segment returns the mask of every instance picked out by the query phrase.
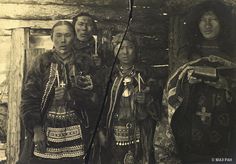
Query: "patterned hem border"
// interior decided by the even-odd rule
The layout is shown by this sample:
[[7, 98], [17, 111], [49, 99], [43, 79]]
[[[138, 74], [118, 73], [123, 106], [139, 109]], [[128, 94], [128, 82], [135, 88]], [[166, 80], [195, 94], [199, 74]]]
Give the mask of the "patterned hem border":
[[80, 125], [74, 125], [76, 126], [72, 126], [64, 128], [52, 128], [50, 127], [47, 129], [47, 133], [48, 141], [60, 143], [58, 142], [65, 142], [74, 140], [78, 139], [82, 139], [82, 134]]
[[41, 153], [37, 150], [34, 151], [34, 155], [38, 157], [49, 159], [57, 159], [68, 158], [72, 158], [84, 156], [85, 152], [84, 154], [84, 149], [83, 145], [79, 145], [81, 146], [68, 147], [60, 148], [48, 148], [46, 149], [46, 153]]

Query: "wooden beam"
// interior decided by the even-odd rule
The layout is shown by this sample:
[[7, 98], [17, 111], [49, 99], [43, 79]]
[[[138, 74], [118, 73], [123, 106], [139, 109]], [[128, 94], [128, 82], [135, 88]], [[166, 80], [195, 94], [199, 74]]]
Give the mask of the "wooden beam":
[[[4, 19], [0, 19], [0, 29], [10, 29], [19, 28], [28, 27], [32, 29], [51, 29], [52, 27], [58, 20], [20, 20]], [[61, 19], [64, 20], [69, 20], [67, 19]]]
[[41, 1], [35, 0], [0, 0], [0, 3], [5, 3], [5, 4], [9, 3], [18, 4], [41, 4], [48, 5], [52, 4], [65, 5], [76, 5], [80, 4], [89, 5], [110, 5], [116, 3], [116, 1], [112, 0], [78, 0], [80, 1], [76, 0], [39, 0]]
[[[8, 70], [9, 70], [10, 54], [11, 40], [11, 36], [0, 36], [0, 48], [1, 52], [0, 57], [1, 58], [0, 63], [1, 67], [0, 65], [0, 74], [5, 71], [6, 76], [9, 76], [7, 75], [8, 73], [7, 69]], [[2, 78], [1, 81], [3, 80]]]
[[11, 36], [11, 30], [0, 29], [0, 36]]
[[[184, 13], [192, 7], [197, 5], [206, 1], [209, 1], [207, 0], [166, 0], [166, 8], [168, 8], [168, 11], [173, 14], [175, 15], [179, 13]], [[236, 7], [236, 1], [234, 0], [221, 0], [224, 4], [228, 6], [232, 6]]]
[[112, 17], [119, 20], [121, 16], [128, 12], [125, 9], [117, 11], [114, 11], [108, 8], [102, 7], [97, 7], [95, 8], [91, 7], [79, 6], [73, 5], [75, 6], [65, 5], [44, 5], [24, 4], [0, 4], [0, 18], [15, 19], [32, 20], [30, 19], [41, 20], [45, 20], [52, 19], [50, 20], [65, 19], [70, 19], [77, 14], [81, 12], [88, 12], [93, 15], [95, 15], [99, 18], [104, 19], [108, 19]]
[[[95, 6], [93, 7], [81, 5], [72, 5], [74, 6], [68, 5], [44, 5], [24, 4], [0, 4], [0, 19], [8, 19], [31, 20], [53, 20], [66, 19], [70, 19], [76, 15], [81, 12], [87, 12], [97, 17], [98, 21], [105, 20], [114, 20], [126, 22], [128, 17], [128, 11], [126, 7], [120, 8], [112, 8], [108, 6]], [[134, 19], [141, 20], [139, 19], [145, 18], [144, 16], [149, 13], [152, 17], [159, 16], [160, 11], [156, 9], [144, 8], [135, 8], [134, 11]]]
[[[161, 15], [155, 16], [148, 12], [149, 13], [143, 13], [143, 16], [137, 18], [135, 17], [131, 24], [131, 31], [152, 35], [159, 33], [159, 31], [165, 31], [169, 28], [165, 26], [168, 24], [168, 17], [166, 16], [159, 16]], [[0, 19], [0, 31], [0, 35], [10, 35], [10, 31], [4, 30], [5, 29], [12, 29], [22, 27], [29, 27], [36, 30], [39, 29], [51, 29], [54, 24], [60, 20], [20, 20], [4, 19]], [[99, 30], [108, 29], [114, 31], [123, 31], [126, 26], [126, 22], [114, 20], [105, 20], [97, 22], [98, 28]], [[60, 19], [62, 20], [66, 20], [71, 21], [71, 19]], [[149, 27], [145, 26], [142, 25], [147, 24], [148, 26]], [[3, 31], [1, 31], [2, 28]]]
[[19, 157], [20, 147], [20, 108], [21, 96], [21, 92], [23, 81], [25, 57], [25, 49], [28, 48], [29, 42], [28, 40], [29, 36], [29, 29], [21, 28], [12, 31], [12, 43], [10, 59], [10, 66], [9, 89], [8, 109], [9, 111], [8, 125], [7, 142], [7, 163], [10, 164], [15, 164]]
[[[5, 3], [5, 4], [9, 3], [18, 4], [41, 4], [48, 5], [52, 4], [63, 5], [94, 5], [92, 6], [97, 5], [101, 6], [106, 5], [112, 6], [116, 5], [117, 8], [117, 5], [121, 7], [127, 6], [128, 2], [127, 0], [78, 0], [40, 0], [41, 1], [35, 0], [0, 0], [0, 3]], [[135, 0], [135, 6], [147, 6], [151, 7], [162, 6], [164, 2], [164, 0]]]

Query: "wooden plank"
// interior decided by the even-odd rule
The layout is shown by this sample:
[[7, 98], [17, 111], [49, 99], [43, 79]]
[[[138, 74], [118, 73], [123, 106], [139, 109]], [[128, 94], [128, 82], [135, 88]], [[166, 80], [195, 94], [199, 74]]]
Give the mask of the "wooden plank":
[[0, 29], [0, 36], [11, 36], [11, 30]]
[[[30, 29], [30, 34], [33, 35], [41, 36], [50, 35], [51, 31], [51, 29], [45, 29], [41, 28], [43, 29]], [[10, 30], [0, 29], [0, 36], [4, 36], [2, 37], [7, 36], [5, 37], [10, 36], [11, 36], [11, 32], [13, 29]], [[21, 27], [17, 27], [15, 28], [19, 28]]]
[[113, 3], [117, 1], [112, 0], [78, 0], [80, 1], [76, 0], [39, 0], [41, 1], [35, 0], [0, 0], [0, 3], [5, 3], [22, 4], [42, 4], [47, 5], [51, 4], [68, 5], [87, 4], [85, 5], [108, 5], [115, 4]]
[[[167, 31], [168, 29], [167, 24], [168, 26], [168, 17], [164, 16], [150, 16], [150, 13], [144, 13], [144, 16], [137, 18], [134, 19], [131, 24], [130, 30], [135, 32], [147, 34], [152, 35], [159, 33], [161, 32], [159, 31]], [[22, 27], [29, 27], [35, 31], [37, 30], [40, 31], [40, 29], [44, 29], [49, 30], [45, 33], [47, 34], [52, 27], [58, 20], [20, 20], [4, 19], [0, 19], [0, 31], [0, 35], [10, 35], [10, 31], [4, 30], [5, 29], [12, 29]], [[122, 31], [124, 30], [126, 26], [126, 22], [114, 20], [105, 20], [97, 22], [98, 28], [99, 30], [108, 29], [114, 31]], [[147, 24], [149, 26], [147, 29], [147, 26], [143, 26], [143, 24]], [[66, 20], [71, 21], [71, 19], [60, 19], [62, 20]], [[2, 28], [3, 30], [2, 32], [1, 30]]]
[[97, 7], [95, 8], [91, 7], [79, 6], [73, 5], [75, 6], [63, 5], [43, 5], [23, 4], [0, 4], [0, 18], [15, 19], [31, 20], [32, 19], [39, 20], [52, 19], [50, 20], [63, 19], [69, 19], [81, 12], [88, 12], [93, 15], [95, 15], [99, 18], [104, 19], [109, 19], [110, 17], [114, 17], [114, 18], [119, 20], [120, 16], [124, 15], [125, 12], [126, 14], [126, 9], [121, 10], [117, 11], [114, 11], [108, 8], [102, 7]]
[[[0, 19], [0, 29], [12, 29], [16, 28], [27, 27], [35, 29], [51, 29], [52, 27], [58, 20], [22, 20], [18, 19], [20, 20], [4, 19]], [[67, 18], [66, 20], [68, 20]]]
[[[52, 27], [57, 21], [62, 20], [72, 21], [72, 19], [68, 19], [50, 20], [22, 20], [4, 19], [0, 19], [0, 29], [11, 29], [23, 27], [29, 27], [32, 29], [51, 29]], [[112, 27], [110, 28], [115, 28], [119, 30], [119, 29], [121, 30], [125, 28], [126, 23], [121, 22], [117, 21], [112, 21], [106, 20], [108, 21], [100, 21], [97, 23], [98, 27], [98, 28], [103, 29], [104, 27], [109, 28], [110, 25]], [[6, 33], [8, 32], [6, 31], [5, 31]], [[118, 24], [118, 28], [117, 26]]]
[[10, 58], [11, 36], [0, 36], [0, 51], [1, 49], [0, 57], [1, 61], [0, 59], [0, 84], [7, 78], [9, 71], [9, 64], [10, 60], [9, 60]]
[[[93, 7], [81, 5], [72, 5], [74, 6], [66, 5], [43, 5], [23, 4], [0, 4], [0, 19], [9, 19], [32, 20], [51, 20], [66, 19], [70, 19], [74, 16], [81, 12], [87, 12], [97, 17], [98, 21], [103, 20], [111, 20], [126, 21], [128, 17], [128, 11], [126, 7], [120, 8], [115, 8], [117, 7], [112, 8], [108, 6], [95, 6]], [[139, 18], [142, 18], [144, 14], [142, 13], [146, 12], [150, 13], [150, 15], [154, 16], [158, 16], [160, 15], [159, 10], [155, 9], [139, 8], [135, 8], [134, 11], [135, 16], [134, 14], [135, 19], [139, 20]]]
[[[78, 0], [43, 0], [37, 1], [39, 0], [0, 0], [0, 3], [5, 3], [30, 4], [47, 4], [45, 5], [51, 4], [68, 5], [76, 5], [80, 4], [87, 5], [115, 5], [119, 4], [119, 6], [127, 6], [128, 1], [126, 0]], [[153, 7], [153, 5], [155, 6], [159, 6], [163, 5], [164, 1], [165, 0], [135, 0], [135, 6], [146, 6]]]
[[[198, 1], [194, 0], [166, 0], [166, 5], [169, 11], [170, 12], [174, 14], [179, 13], [183, 13], [185, 12], [192, 7], [197, 5], [203, 2], [207, 1], [209, 0], [196, 0]], [[225, 5], [229, 6], [233, 6], [236, 7], [236, 1], [234, 0], [220, 0], [225, 3]]]
[[29, 29], [20, 28], [12, 31], [12, 43], [10, 59], [10, 63], [9, 96], [9, 100], [8, 98], [9, 107], [8, 105], [9, 111], [8, 126], [7, 147], [7, 163], [11, 164], [15, 164], [19, 157], [20, 147], [20, 110], [21, 92], [24, 74], [25, 51], [26, 48], [29, 43], [28, 39], [29, 37]]

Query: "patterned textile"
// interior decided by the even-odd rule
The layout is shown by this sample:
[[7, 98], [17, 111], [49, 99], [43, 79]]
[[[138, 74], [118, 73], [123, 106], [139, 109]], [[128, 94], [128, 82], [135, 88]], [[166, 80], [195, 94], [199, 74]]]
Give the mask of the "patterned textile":
[[[71, 94], [68, 100], [68, 96], [63, 99], [60, 103], [55, 99], [53, 101], [51, 106], [47, 109], [47, 112], [44, 126], [46, 133], [47, 140], [46, 151], [45, 153], [41, 153], [36, 146], [34, 150], [34, 155], [38, 157], [51, 159], [72, 158], [76, 157], [80, 157], [84, 155], [84, 145], [82, 137], [82, 133], [80, 124], [80, 120], [76, 114], [76, 110], [75, 107], [71, 108], [71, 105], [67, 105], [68, 101], [75, 101], [74, 97]], [[76, 86], [76, 82], [67, 77], [72, 77], [71, 73], [76, 74], [74, 65], [61, 65], [57, 67], [56, 73], [56, 79], [57, 83], [51, 83], [55, 85], [55, 86], [60, 85], [60, 80], [63, 85], [62, 87], [71, 86]], [[77, 77], [74, 74], [73, 77]], [[76, 109], [79, 110], [81, 109]]]
[[157, 163], [160, 164], [176, 164], [181, 163], [177, 156], [176, 147], [174, 140], [174, 135], [173, 137], [172, 131], [166, 118], [167, 117], [164, 117], [160, 120], [162, 121], [157, 122], [157, 123], [154, 136], [154, 140], [155, 158]]
[[135, 99], [135, 95], [141, 87], [142, 90], [148, 87], [146, 83], [147, 79], [146, 78], [145, 70], [139, 68], [135, 66], [131, 67], [130, 70], [123, 74], [118, 66], [117, 66], [114, 73], [113, 78], [113, 82], [110, 90], [109, 99], [107, 105], [106, 124], [106, 130], [109, 145], [105, 148], [112, 151], [106, 153], [106, 158], [110, 158], [110, 163], [115, 161], [117, 164], [124, 163], [139, 163], [140, 161], [150, 163], [154, 162], [153, 137], [156, 121], [154, 118], [157, 118], [157, 110], [153, 103], [153, 99], [148, 92], [146, 95], [146, 99], [145, 103], [141, 105], [137, 103]]
[[59, 142], [63, 142], [70, 141], [76, 139], [82, 138], [82, 136], [81, 127], [79, 125], [75, 125], [73, 126], [61, 128], [56, 128], [48, 127], [46, 133], [47, 133], [48, 141]]
[[168, 81], [167, 86], [167, 91], [166, 89], [167, 95], [167, 101], [169, 118], [171, 119], [175, 110], [182, 104], [184, 95], [183, 91], [181, 86], [182, 86], [184, 79], [186, 79], [188, 75], [189, 71], [194, 69], [194, 66], [211, 66], [215, 68], [219, 67], [236, 67], [236, 64], [222, 58], [215, 56], [211, 56], [207, 57], [203, 57], [199, 59], [193, 61], [186, 64], [181, 67], [172, 75]]
[[236, 65], [233, 63], [222, 58], [214, 56], [210, 56], [208, 57], [204, 57], [186, 64], [177, 70], [175, 74], [169, 79], [167, 87], [167, 100], [169, 119], [173, 133], [175, 137], [176, 143], [181, 160], [187, 163], [190, 162], [210, 162], [212, 157], [220, 156], [229, 157], [234, 149], [232, 145], [234, 143], [235, 123], [235, 118], [234, 120], [235, 113], [234, 109], [235, 99], [234, 90], [235, 92], [235, 75]]
[[[85, 160], [83, 159], [90, 136], [89, 132], [90, 128], [88, 117], [90, 110], [94, 105], [94, 101], [91, 99], [93, 92], [92, 90], [94, 86], [93, 83], [92, 74], [88, 74], [90, 70], [82, 70], [81, 61], [73, 54], [65, 61], [60, 59], [54, 50], [45, 53], [36, 58], [34, 66], [28, 73], [22, 94], [22, 114], [24, 123], [26, 130], [32, 134], [34, 126], [42, 126], [46, 135], [46, 153], [39, 152], [37, 147], [34, 146], [32, 151], [34, 156], [50, 160], [56, 159], [65, 160]], [[55, 98], [55, 87], [61, 87], [65, 88], [65, 96], [59, 100]], [[89, 77], [89, 81], [92, 85], [88, 87], [79, 84], [79, 78]]]
[[36, 149], [35, 148], [34, 155], [35, 155], [39, 157], [45, 158], [48, 159], [56, 159], [69, 158], [83, 156], [84, 154], [84, 149], [83, 145], [79, 145], [79, 146], [68, 147], [52, 148], [47, 148], [45, 153], [41, 153]]
[[[126, 126], [114, 126], [114, 140], [116, 141], [116, 145], [122, 146], [134, 144], [134, 143], [139, 142], [140, 138], [140, 130], [139, 128], [133, 129], [135, 128], [131, 129], [131, 128], [127, 126], [129, 124], [126, 124]], [[135, 134], [131, 136], [130, 134]], [[133, 131], [136, 130], [136, 132]]]

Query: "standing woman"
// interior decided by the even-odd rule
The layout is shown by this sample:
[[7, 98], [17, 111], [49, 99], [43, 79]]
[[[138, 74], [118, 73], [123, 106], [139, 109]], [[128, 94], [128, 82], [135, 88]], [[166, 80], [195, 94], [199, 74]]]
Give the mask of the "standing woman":
[[231, 31], [231, 13], [229, 9], [225, 5], [218, 1], [207, 1], [206, 3], [200, 4], [193, 9], [188, 16], [186, 24], [187, 28], [187, 40], [189, 41], [188, 56], [189, 61], [200, 58], [206, 56], [213, 55], [228, 59], [232, 58], [228, 55], [232, 55], [232, 43], [230, 42], [232, 29]]
[[169, 80], [167, 86], [167, 90], [169, 119], [171, 122], [171, 126], [176, 142], [177, 147], [181, 161], [185, 164], [192, 163], [209, 163], [213, 162], [218, 158], [227, 158], [234, 161], [236, 152], [236, 114], [235, 110], [236, 98], [236, 65], [230, 56], [227, 52], [229, 44], [225, 39], [228, 39], [227, 32], [230, 32], [228, 24], [225, 20], [230, 21], [230, 14], [226, 7], [218, 1], [206, 1], [201, 4], [194, 10], [196, 17], [192, 19], [194, 28], [189, 29], [194, 33], [191, 36], [193, 37], [189, 57], [190, 61], [178, 69]]
[[92, 104], [93, 102], [86, 96], [86, 92], [93, 89], [93, 83], [90, 75], [83, 75], [80, 64], [81, 63], [76, 57], [72, 48], [75, 35], [74, 29], [71, 23], [66, 21], [58, 21], [53, 27], [51, 37], [55, 47], [51, 50], [37, 57], [32, 67], [28, 73], [22, 94], [22, 101], [21, 105], [22, 111], [22, 118], [27, 131], [33, 136], [33, 150], [30, 164], [58, 164], [73, 163], [80, 164], [85, 163], [83, 158], [85, 154], [87, 141], [86, 134], [86, 129], [89, 125], [86, 110], [87, 104]]
[[[99, 130], [101, 130], [99, 134], [102, 147], [102, 163], [107, 164], [113, 163], [114, 164], [148, 164], [154, 163], [153, 137], [157, 118], [157, 110], [152, 98], [149, 85], [150, 77], [147, 69], [137, 62], [137, 46], [135, 37], [129, 33], [125, 38], [120, 50], [118, 57], [118, 63], [115, 67], [112, 77], [112, 85], [110, 89], [106, 109], [102, 123], [104, 127]], [[111, 40], [114, 47], [113, 52], [117, 54], [123, 34], [118, 34]]]

